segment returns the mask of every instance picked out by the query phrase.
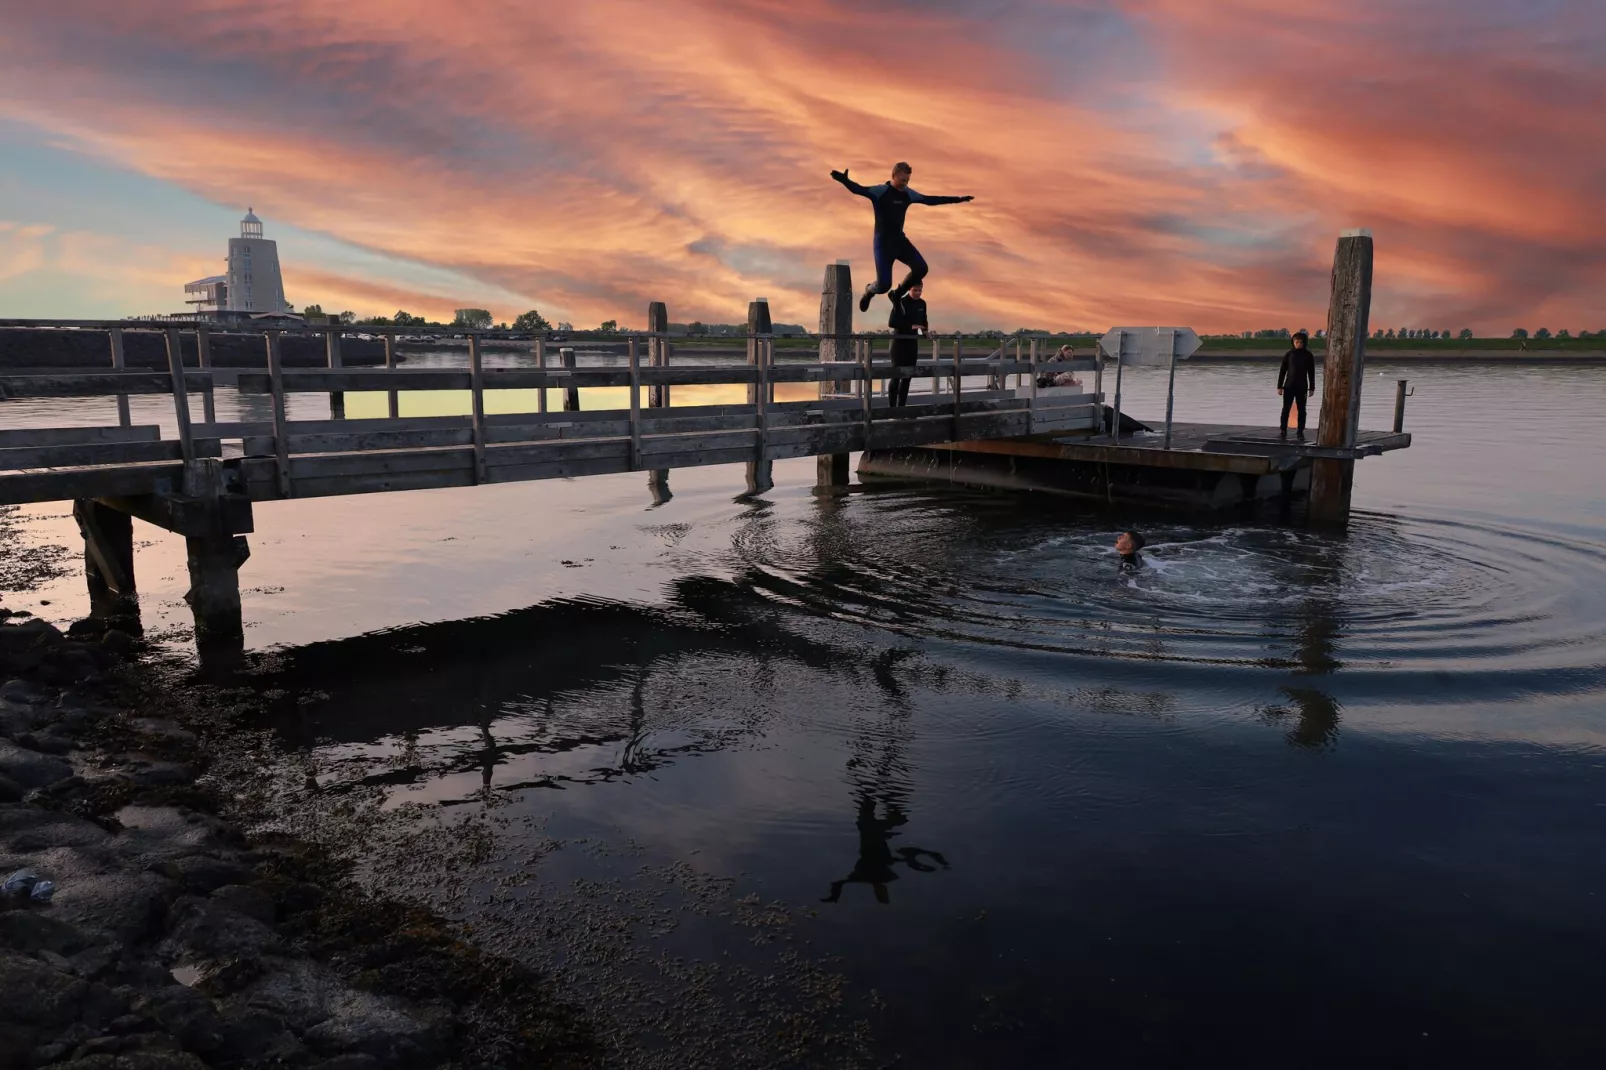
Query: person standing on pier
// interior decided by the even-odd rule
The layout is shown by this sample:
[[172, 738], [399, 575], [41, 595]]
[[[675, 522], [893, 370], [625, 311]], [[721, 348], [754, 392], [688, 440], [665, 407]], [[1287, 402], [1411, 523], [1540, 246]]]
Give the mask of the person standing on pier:
[[1291, 407], [1297, 407], [1297, 441], [1304, 441], [1307, 417], [1307, 399], [1314, 393], [1315, 381], [1314, 356], [1308, 348], [1308, 336], [1303, 330], [1292, 336], [1292, 347], [1284, 356], [1278, 378], [1278, 394], [1283, 397], [1278, 439], [1286, 440], [1288, 419]]
[[872, 201], [875, 219], [873, 244], [876, 278], [865, 290], [859, 302], [860, 312], [866, 312], [873, 297], [892, 289], [893, 264], [897, 260], [910, 268], [904, 280], [891, 295], [894, 305], [928, 273], [928, 264], [904, 233], [905, 217], [910, 204], [941, 205], [973, 201], [973, 196], [928, 196], [908, 188], [913, 169], [906, 161], [894, 165], [889, 181], [869, 188], [851, 180], [847, 170], [831, 172], [831, 177], [851, 191]]
[[929, 327], [926, 303], [922, 300], [923, 284], [916, 280], [901, 299], [894, 299], [889, 325], [894, 336], [891, 346], [891, 355], [894, 371], [888, 385], [889, 408], [899, 408], [907, 404], [913, 371], [919, 355], [919, 339], [928, 333]]

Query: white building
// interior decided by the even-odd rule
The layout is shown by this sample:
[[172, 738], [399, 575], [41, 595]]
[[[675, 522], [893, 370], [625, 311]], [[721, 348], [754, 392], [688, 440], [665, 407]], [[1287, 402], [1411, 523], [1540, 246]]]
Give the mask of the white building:
[[186, 301], [198, 313], [232, 312], [246, 314], [279, 313], [287, 310], [276, 243], [263, 237], [263, 224], [250, 208], [241, 222], [241, 236], [229, 240], [226, 274], [194, 281], [185, 285]]

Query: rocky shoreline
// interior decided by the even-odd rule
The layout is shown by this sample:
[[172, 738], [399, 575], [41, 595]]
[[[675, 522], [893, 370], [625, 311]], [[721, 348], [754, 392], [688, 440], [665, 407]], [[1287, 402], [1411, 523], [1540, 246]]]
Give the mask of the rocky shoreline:
[[0, 879], [23, 868], [56, 885], [48, 902], [18, 894], [0, 898], [0, 966], [9, 993], [0, 1008], [0, 1070], [45, 1066], [90, 1070], [272, 1066], [348, 1070], [368, 1068], [583, 1066], [593, 1061], [591, 1032], [533, 970], [477, 948], [459, 928], [422, 908], [371, 894], [323, 849], [290, 836], [255, 830], [266, 816], [239, 783], [213, 773], [250, 744], [249, 732], [224, 705], [182, 700], [153, 656], [138, 657], [139, 640], [101, 622], [80, 622], [66, 634], [44, 621], [0, 609]]

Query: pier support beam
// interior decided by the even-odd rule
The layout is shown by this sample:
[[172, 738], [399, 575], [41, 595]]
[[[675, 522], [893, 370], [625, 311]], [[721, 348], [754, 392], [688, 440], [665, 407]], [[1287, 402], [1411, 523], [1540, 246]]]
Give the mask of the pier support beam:
[[132, 522], [131, 516], [94, 500], [80, 499], [74, 502], [73, 515], [85, 540], [85, 572], [93, 617], [119, 617], [137, 613]]
[[243, 639], [243, 621], [238, 571], [250, 554], [246, 536], [230, 533], [225, 504], [225, 473], [220, 459], [204, 458], [186, 463], [183, 494], [200, 509], [201, 522], [185, 534], [191, 587], [185, 597], [192, 610], [198, 643], [227, 646]]
[[[748, 364], [755, 366], [768, 359], [767, 344], [772, 334], [772, 325], [769, 307], [765, 298], [759, 298], [749, 304], [747, 324], [748, 344]], [[767, 456], [763, 456], [764, 442], [761, 432], [757, 449], [760, 455], [746, 464], [746, 494], [758, 494], [773, 489], [773, 463]], [[760, 391], [767, 392], [771, 389], [767, 381], [748, 386], [748, 405], [761, 405]], [[770, 399], [764, 396], [762, 404], [767, 405]]]
[[[821, 336], [819, 357], [822, 363], [853, 360], [851, 336], [853, 325], [853, 292], [850, 267], [848, 261], [839, 261], [826, 267], [820, 303], [819, 332]], [[824, 454], [817, 458], [817, 489], [825, 491], [847, 486], [849, 482], [850, 454]], [[835, 383], [821, 383], [820, 390], [822, 396], [838, 387]]]
[[[649, 302], [647, 317], [647, 329], [649, 333], [649, 366], [664, 367], [669, 364], [669, 344], [668, 340], [669, 322], [666, 302]], [[648, 484], [654, 505], [662, 505], [672, 497], [669, 487], [669, 469], [651, 469], [649, 473]], [[668, 385], [661, 384], [648, 387], [648, 408], [664, 408], [670, 406], [670, 389]]]
[[[1357, 435], [1373, 278], [1374, 244], [1369, 232], [1355, 230], [1339, 237], [1332, 274], [1326, 351], [1323, 368], [1323, 396], [1316, 444], [1321, 446], [1354, 447]], [[1308, 516], [1315, 523], [1342, 524], [1349, 518], [1355, 461], [1318, 459], [1313, 461]]]

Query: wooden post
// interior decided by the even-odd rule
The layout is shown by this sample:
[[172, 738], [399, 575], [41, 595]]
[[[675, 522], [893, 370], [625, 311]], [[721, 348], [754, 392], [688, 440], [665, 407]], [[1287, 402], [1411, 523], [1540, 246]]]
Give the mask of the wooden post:
[[[647, 329], [649, 336], [648, 365], [652, 367], [663, 367], [668, 365], [668, 341], [669, 323], [666, 303], [662, 302], [650, 302], [647, 315]], [[670, 403], [669, 386], [661, 384], [648, 387], [648, 408], [668, 407]]]
[[1035, 432], [1035, 418], [1037, 406], [1039, 343], [1038, 338], [1032, 338], [1029, 342], [1029, 362], [1030, 364], [1028, 433]]
[[869, 449], [872, 431], [873, 409], [873, 341], [868, 338], [858, 341], [862, 386], [861, 395], [861, 410], [864, 433], [864, 448]]
[[79, 499], [74, 502], [73, 514], [84, 540], [85, 573], [91, 601], [92, 615], [116, 615], [136, 595], [132, 517], [128, 514], [91, 499]]
[[960, 433], [962, 378], [961, 364], [963, 351], [962, 346], [962, 335], [956, 335], [954, 348], [953, 365], [954, 369], [952, 386], [953, 394], [953, 441], [959, 441]]
[[470, 333], [468, 340], [471, 381], [471, 410], [475, 480], [476, 484], [486, 482], [484, 392], [483, 367], [479, 333]]
[[[535, 341], [534, 352], [537, 368], [544, 371], [547, 367], [545, 339], [538, 337]], [[539, 391], [538, 404], [538, 411], [543, 414], [548, 411], [547, 387], [543, 386]]]
[[[748, 342], [747, 348], [748, 364], [757, 366], [759, 380], [748, 387], [748, 404], [753, 406], [762, 423], [764, 416], [763, 399], [768, 386], [762, 363], [765, 358], [764, 341], [772, 334], [772, 325], [767, 298], [758, 298], [749, 304], [747, 324]], [[773, 488], [773, 463], [764, 453], [763, 436], [761, 432], [754, 460], [747, 462], [746, 482], [748, 494], [762, 493]]]
[[[579, 391], [578, 386], [567, 386], [564, 393], [563, 411], [574, 412], [580, 410]], [[561, 348], [560, 357], [563, 368], [571, 372], [576, 369], [576, 354], [574, 348]]]
[[[647, 329], [650, 335], [649, 346], [649, 365], [653, 367], [666, 367], [669, 362], [669, 344], [668, 340], [669, 322], [666, 303], [654, 301], [649, 303], [647, 315]], [[669, 469], [654, 469], [649, 471], [648, 486], [655, 504], [662, 504], [668, 500]], [[671, 402], [670, 389], [667, 384], [649, 386], [648, 401], [649, 408], [668, 408]], [[639, 453], [639, 437], [635, 446]]]
[[851, 271], [848, 261], [838, 261], [826, 267], [820, 303], [819, 332], [821, 337], [819, 358], [822, 363], [853, 360], [853, 323], [854, 297], [852, 291]]
[[1408, 395], [1408, 379], [1399, 379], [1397, 382], [1393, 426], [1394, 433], [1398, 434], [1403, 432], [1406, 399]]
[[243, 622], [238, 573], [239, 567], [249, 555], [249, 547], [244, 536], [231, 535], [227, 530], [222, 500], [225, 489], [222, 462], [214, 457], [185, 462], [184, 494], [202, 505], [206, 520], [202, 533], [186, 535], [187, 558], [191, 585], [185, 598], [192, 610], [198, 643], [240, 640], [243, 636]]
[[[125, 364], [123, 332], [121, 328], [112, 328], [109, 332], [112, 366], [115, 371], [125, 371]], [[123, 427], [131, 426], [131, 419], [127, 394], [118, 394], [116, 398], [119, 421], [119, 425]]]
[[279, 331], [270, 329], [266, 334], [267, 356], [271, 392], [278, 492], [282, 498], [291, 498], [291, 482], [288, 451], [286, 403], [283, 379]]
[[170, 329], [165, 332], [167, 347], [167, 353], [175, 406], [175, 412], [182, 456], [186, 462], [194, 461], [195, 457], [187, 392], [182, 355], [181, 338], [177, 329]]
[[629, 466], [632, 471], [639, 470], [641, 458], [641, 448], [640, 425], [641, 420], [640, 403], [641, 378], [640, 373], [640, 356], [637, 337], [631, 336], [628, 341], [629, 395], [629, 415], [628, 422], [630, 438]]
[[[331, 327], [326, 330], [326, 347], [328, 367], [332, 370], [339, 370], [343, 365], [340, 331], [336, 328]], [[330, 391], [329, 396], [330, 419], [345, 419], [344, 392]]]
[[[396, 367], [396, 344], [397, 340], [394, 334], [386, 333], [384, 337], [385, 357], [385, 364], [387, 371], [395, 372]], [[399, 392], [391, 389], [388, 393], [388, 416], [393, 419], [399, 418]]]
[[203, 410], [203, 421], [209, 425], [216, 421], [214, 387], [210, 375], [213, 366], [211, 357], [209, 330], [201, 326], [197, 331], [198, 367], [209, 375], [202, 392]]
[[[851, 336], [853, 324], [853, 298], [850, 266], [846, 260], [826, 266], [819, 310], [819, 332], [821, 336], [819, 358], [822, 363], [851, 360]], [[817, 455], [816, 489], [843, 488], [849, 484], [850, 453]], [[838, 381], [821, 382], [819, 393], [821, 398], [842, 392]]]
[[[1342, 234], [1335, 250], [1323, 375], [1323, 397], [1316, 442], [1323, 447], [1354, 447], [1357, 434], [1373, 278], [1374, 248], [1372, 236], [1364, 230]], [[1311, 520], [1321, 523], [1344, 523], [1349, 517], [1354, 465], [1352, 460], [1313, 459], [1308, 511]]]

